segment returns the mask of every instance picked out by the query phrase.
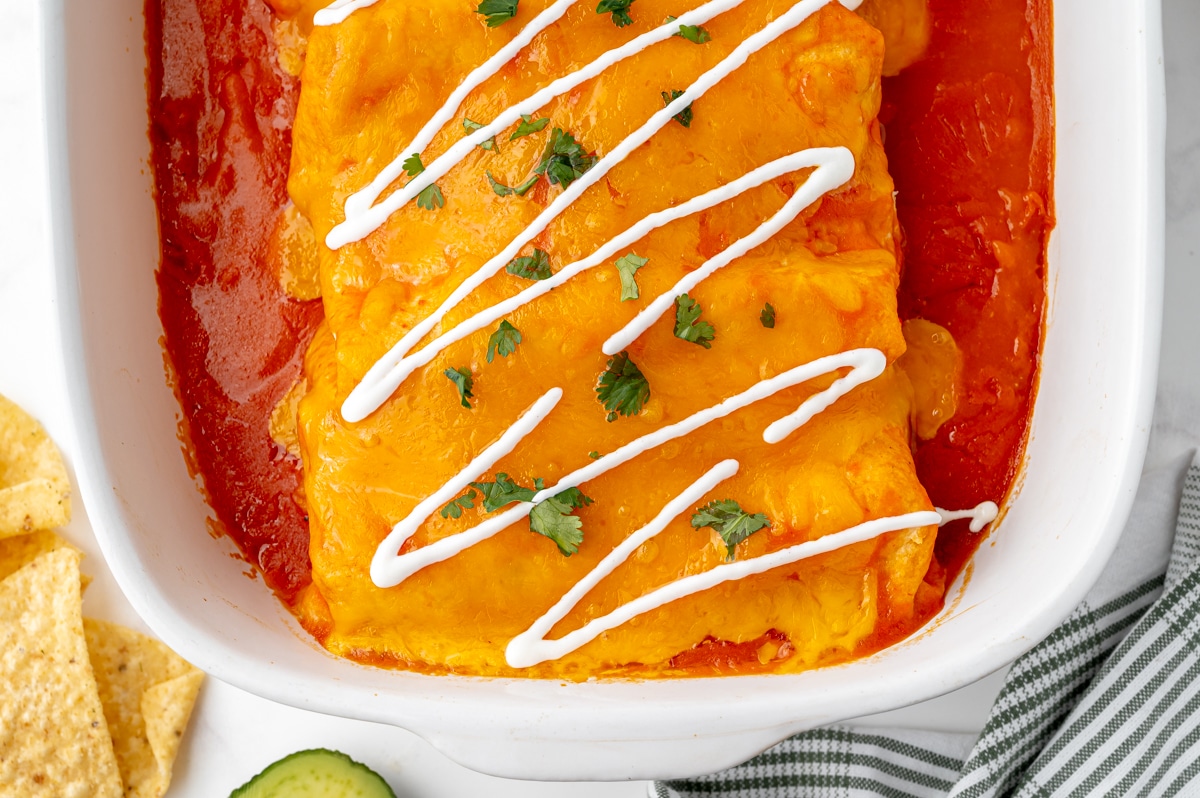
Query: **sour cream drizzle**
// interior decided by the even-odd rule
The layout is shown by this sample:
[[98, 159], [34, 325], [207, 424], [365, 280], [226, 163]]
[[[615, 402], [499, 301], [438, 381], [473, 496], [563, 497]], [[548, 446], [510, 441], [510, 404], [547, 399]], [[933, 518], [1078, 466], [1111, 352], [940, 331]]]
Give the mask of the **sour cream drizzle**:
[[936, 508], [936, 512], [941, 516], [940, 526], [955, 520], [970, 518], [971, 522], [969, 528], [971, 532], [978, 533], [988, 524], [995, 520], [998, 516], [999, 510], [998, 506], [992, 501], [984, 501], [971, 510], [952, 511]]
[[342, 22], [355, 11], [375, 4], [379, 0], [334, 0], [330, 5], [316, 12], [313, 17], [313, 26], [330, 26]]
[[[497, 321], [583, 272], [606, 262], [651, 232], [671, 222], [713, 207], [780, 176], [805, 168], [817, 168], [774, 216], [682, 280], [672, 291], [659, 297], [604, 345], [605, 354], [615, 354], [639, 336], [673, 303], [675, 296], [689, 290], [711, 274], [770, 238], [820, 196], [844, 184], [854, 173], [854, 160], [849, 150], [839, 147], [809, 149], [783, 157], [758, 168], [731, 182], [674, 207], [651, 214], [610, 240], [586, 258], [566, 265], [548, 279], [539, 281], [510, 298], [477, 313], [447, 331], [413, 354], [407, 355], [407, 337], [399, 342], [372, 366], [344, 401], [341, 411], [347, 422], [360, 421], [379, 408], [398, 387], [417, 369], [429, 363], [448, 346], [490, 326]], [[450, 308], [444, 304], [429, 317], [439, 323]], [[609, 351], [613, 340], [622, 341], [621, 345]]]
[[536, 416], [532, 409], [439, 491], [419, 504], [407, 517], [397, 524], [377, 549], [371, 565], [371, 578], [377, 586], [383, 588], [395, 586], [428, 565], [443, 560], [493, 536], [528, 515], [537, 503], [600, 476], [654, 448], [687, 435], [699, 428], [788, 388], [842, 368], [851, 368], [850, 372], [825, 389], [806, 399], [797, 410], [770, 425], [764, 433], [764, 441], [776, 444], [857, 385], [877, 377], [886, 368], [886, 357], [877, 349], [857, 349], [820, 358], [759, 382], [748, 389], [713, 406], [634, 440], [586, 466], [566, 475], [555, 484], [535, 494], [531, 501], [514, 506], [463, 532], [431, 543], [411, 552], [400, 554], [400, 548], [423, 522], [535, 428], [546, 415]]

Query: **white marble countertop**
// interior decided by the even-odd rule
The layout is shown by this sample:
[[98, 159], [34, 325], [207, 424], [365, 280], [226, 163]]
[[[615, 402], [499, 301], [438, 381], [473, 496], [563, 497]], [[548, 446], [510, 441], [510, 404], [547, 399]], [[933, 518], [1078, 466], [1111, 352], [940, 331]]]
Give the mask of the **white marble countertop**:
[[[70, 463], [75, 445], [67, 404], [49, 256], [37, 5], [19, 0], [0, 0], [7, 24], [0, 29], [0, 257], [0, 392], [34, 412], [61, 445]], [[581, 796], [585, 798], [630, 798], [647, 794], [643, 783], [561, 785], [507, 781], [480, 775], [455, 765], [413, 734], [390, 727], [322, 716], [277, 705], [210, 679], [202, 692], [169, 794], [178, 798], [222, 796], [279, 756], [307, 747], [337, 748], [381, 771], [402, 798], [447, 798], [469, 794], [496, 796]], [[1200, 47], [1200, 1], [1163, 0], [1169, 119], [1167, 149], [1167, 262], [1160, 405], [1183, 398], [1189, 406], [1200, 397]], [[999, 685], [999, 674], [931, 702], [858, 721], [863, 724], [905, 725], [961, 731], [978, 731]], [[84, 569], [96, 578], [85, 601], [85, 612], [144, 628], [105, 568], [80, 501], [66, 535], [89, 554]], [[1200, 418], [1186, 418], [1191, 440], [1200, 440]]]

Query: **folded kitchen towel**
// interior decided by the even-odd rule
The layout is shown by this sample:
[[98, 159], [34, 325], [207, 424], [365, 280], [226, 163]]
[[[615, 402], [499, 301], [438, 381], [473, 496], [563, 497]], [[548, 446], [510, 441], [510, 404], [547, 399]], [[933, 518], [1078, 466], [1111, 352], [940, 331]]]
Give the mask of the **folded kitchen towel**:
[[[1059, 628], [1014, 664], [980, 735], [835, 727], [798, 734], [740, 766], [703, 778], [653, 783], [651, 798], [718, 796], [728, 798], [863, 798], [867, 796], [961, 798], [1077, 796], [1200, 796], [1200, 455], [1172, 458], [1155, 465], [1152, 450], [1130, 521], [1115, 555], [1089, 596]], [[1168, 564], [1162, 556], [1173, 520], [1175, 533]]]

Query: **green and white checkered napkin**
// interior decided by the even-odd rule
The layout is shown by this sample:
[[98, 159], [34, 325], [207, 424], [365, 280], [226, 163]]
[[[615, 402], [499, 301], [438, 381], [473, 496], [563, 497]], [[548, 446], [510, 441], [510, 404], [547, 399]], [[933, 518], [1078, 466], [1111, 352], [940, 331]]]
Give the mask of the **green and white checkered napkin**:
[[[874, 730], [833, 727], [799, 734], [740, 766], [700, 779], [656, 783], [650, 788], [652, 798], [719, 796], [726, 798], [933, 798], [1088, 796], [1200, 796], [1200, 454], [1186, 471], [1180, 497], [1180, 461], [1145, 471], [1134, 511], [1116, 555], [1085, 602], [1052, 634], [1014, 664], [979, 737], [906, 730]], [[1165, 578], [1154, 551], [1175, 519], [1175, 535]]]

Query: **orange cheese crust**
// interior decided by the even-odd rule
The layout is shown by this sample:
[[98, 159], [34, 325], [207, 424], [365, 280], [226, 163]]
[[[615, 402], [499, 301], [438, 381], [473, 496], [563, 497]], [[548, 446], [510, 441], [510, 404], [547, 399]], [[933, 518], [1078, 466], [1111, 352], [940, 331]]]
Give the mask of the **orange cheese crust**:
[[[876, 347], [893, 363], [905, 350], [897, 311], [896, 216], [877, 120], [884, 43], [876, 30], [835, 3], [765, 49], [695, 103], [691, 128], [671, 123], [575, 202], [536, 241], [556, 269], [587, 254], [651, 212], [683, 202], [776, 158], [807, 147], [845, 146], [858, 164], [851, 182], [817, 202], [773, 239], [703, 282], [692, 293], [717, 331], [711, 351], [675, 338], [670, 312], [628, 349], [652, 388], [641, 414], [608, 423], [594, 388], [607, 360], [599, 346], [653, 298], [774, 213], [806, 177], [793, 174], [646, 236], [630, 250], [650, 260], [637, 274], [641, 300], [621, 303], [617, 271], [611, 264], [585, 273], [507, 317], [524, 338], [514, 354], [486, 363], [488, 329], [459, 341], [411, 376], [382, 408], [357, 425], [340, 419], [340, 403], [375, 360], [520, 231], [562, 190], [543, 181], [523, 197], [494, 195], [484, 173], [512, 186], [532, 174], [551, 129], [474, 152], [439, 181], [446, 205], [433, 212], [408, 204], [370, 237], [335, 251], [320, 246], [320, 279], [327, 320], [308, 350], [304, 370], [308, 388], [298, 411], [310, 525], [313, 581], [298, 605], [303, 623], [334, 653], [371, 662], [437, 672], [581, 679], [599, 675], [680, 675], [681, 654], [713, 638], [734, 643], [767, 639], [754, 667], [785, 673], [843, 660], [911, 631], [921, 618], [920, 595], [937, 529], [904, 531], [692, 595], [635, 618], [566, 656], [525, 670], [508, 667], [503, 649], [620, 542], [717, 461], [735, 457], [742, 469], [704, 500], [732, 498], [772, 523], [737, 547], [737, 558], [751, 558], [883, 516], [932, 509], [913, 469], [910, 445], [911, 386], [895, 368], [849, 394], [778, 445], [764, 444], [762, 429], [832, 382], [832, 375], [784, 391], [580, 486], [596, 503], [579, 511], [586, 538], [568, 559], [523, 521], [390, 589], [373, 585], [369, 562], [390, 528], [494, 441], [542, 392], [559, 385], [565, 396], [549, 417], [495, 468], [527, 486], [540, 477], [548, 484], [622, 444], [706, 408], [796, 365], [853, 348]], [[408, 142], [471, 68], [495, 51], [548, 2], [523, 1], [516, 23], [490, 29], [464, 0], [380, 3], [311, 33], [295, 130], [290, 193], [320, 240], [343, 218], [341, 206]], [[674, 38], [625, 61], [538, 112], [601, 157], [663, 105], [659, 92], [684, 88], [790, 2], [750, 0], [705, 25], [713, 39], [704, 46]], [[680, 3], [637, 0], [632, 27], [619, 28], [581, 3], [473, 95], [422, 156], [427, 164], [463, 135], [461, 116], [484, 122], [539, 87], [681, 11]], [[550, 634], [555, 638], [656, 587], [724, 562], [725, 546], [707, 529], [692, 529], [686, 512], [595, 588]], [[435, 335], [529, 284], [501, 271], [450, 313]], [[405, 550], [464, 531], [487, 517], [478, 505], [456, 520], [432, 516]], [[473, 409], [461, 408], [447, 368], [469, 368], [474, 376]], [[758, 313], [767, 301], [778, 310], [775, 329], [762, 327]]]

